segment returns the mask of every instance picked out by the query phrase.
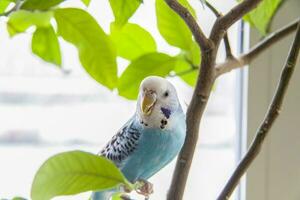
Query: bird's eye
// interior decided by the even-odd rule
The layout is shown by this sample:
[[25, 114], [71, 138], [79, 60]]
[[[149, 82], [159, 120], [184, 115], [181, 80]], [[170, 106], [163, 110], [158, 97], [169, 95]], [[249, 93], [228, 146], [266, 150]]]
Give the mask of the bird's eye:
[[168, 97], [169, 96], [169, 92], [167, 90], [164, 94], [164, 97]]

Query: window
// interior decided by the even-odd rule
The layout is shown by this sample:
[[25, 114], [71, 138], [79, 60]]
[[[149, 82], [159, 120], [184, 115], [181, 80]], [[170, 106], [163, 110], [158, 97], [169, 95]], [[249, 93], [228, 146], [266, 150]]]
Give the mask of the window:
[[[1, 46], [0, 75], [0, 170], [0, 197], [11, 198], [18, 195], [29, 198], [31, 182], [37, 169], [49, 156], [62, 151], [77, 149], [97, 153], [135, 111], [135, 102], [127, 100], [99, 85], [87, 75], [80, 66], [75, 48], [61, 40], [63, 56], [63, 70], [58, 69], [51, 65], [45, 63], [31, 54], [29, 49], [30, 39], [29, 35], [21, 34], [10, 40], [5, 30], [5, 23], [0, 21]], [[185, 199], [192, 199], [196, 193], [198, 198], [207, 200], [214, 199], [229, 176], [235, 164], [236, 158], [236, 125], [240, 122], [236, 114], [239, 108], [236, 101], [237, 82], [236, 73], [231, 73], [222, 77], [216, 84], [208, 105], [201, 127], [201, 132], [194, 160], [185, 195]], [[135, 15], [131, 21], [141, 24], [155, 36], [160, 51], [165, 52], [178, 53], [176, 49], [171, 47], [161, 38], [156, 27], [156, 21], [154, 13], [154, 2], [144, 0], [144, 4]], [[150, 180], [154, 185], [155, 192], [152, 199], [162, 199], [166, 194], [171, 178], [174, 161]], [[114, 17], [108, 7], [108, 1], [93, 1], [89, 10], [108, 33], [110, 23]], [[215, 18], [208, 9], [203, 9], [197, 0], [191, 2], [198, 8], [199, 21], [207, 32]], [[175, 85], [181, 98], [183, 107], [188, 103], [193, 89], [177, 78], [169, 78]], [[234, 26], [230, 31], [230, 39], [232, 43], [233, 51], [237, 49], [238, 27]], [[234, 0], [229, 0], [225, 6], [221, 1], [214, 0], [214, 4], [226, 11], [234, 4]], [[82, 194], [75, 197], [64, 197], [59, 199], [85, 199], [89, 194]], [[66, 5], [78, 5], [73, 2], [67, 2]], [[120, 60], [120, 65], [126, 65], [126, 61]], [[221, 53], [220, 58], [225, 57]]]

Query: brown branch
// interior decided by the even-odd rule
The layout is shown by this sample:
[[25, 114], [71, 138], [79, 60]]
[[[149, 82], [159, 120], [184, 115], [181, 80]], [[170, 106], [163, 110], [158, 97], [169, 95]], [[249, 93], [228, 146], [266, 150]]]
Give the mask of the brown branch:
[[186, 118], [186, 122], [187, 128], [185, 141], [183, 147], [178, 156], [175, 169], [173, 175], [171, 185], [167, 197], [168, 200], [182, 200], [187, 180], [198, 138], [199, 132], [199, 125], [211, 91], [215, 78], [215, 68], [214, 68], [216, 56], [217, 51], [214, 44], [210, 40], [206, 38], [196, 21], [186, 8], [181, 5], [175, 0], [165, 0], [168, 4], [186, 23], [192, 32], [194, 37], [201, 49], [201, 65], [200, 67], [201, 73], [198, 74], [198, 78], [190, 105], [188, 107]]
[[236, 6], [230, 10], [227, 14], [223, 16], [218, 18], [213, 27], [209, 38], [214, 42], [216, 46], [218, 46], [221, 40], [224, 36], [224, 35], [230, 26], [240, 19], [246, 14], [257, 7], [258, 5], [262, 0], [244, 0]]
[[221, 17], [222, 15], [214, 6], [207, 1], [206, 4], [206, 5], [214, 14], [217, 18]]
[[256, 135], [248, 151], [242, 160], [239, 164], [218, 198], [218, 200], [228, 200], [238, 183], [240, 179], [260, 152], [262, 145], [274, 122], [280, 113], [281, 108], [292, 74], [293, 74], [299, 53], [300, 45], [300, 23], [298, 23], [297, 31], [293, 43], [286, 61], [281, 73], [279, 82], [274, 96], [268, 110], [266, 115], [262, 123], [257, 131]]
[[[224, 35], [223, 41], [224, 41], [226, 56], [227, 59], [230, 59], [234, 57], [232, 53], [232, 52], [228, 36], [227, 31]], [[220, 18], [222, 15], [223, 14], [219, 12], [213, 5], [208, 2], [206, 2], [206, 6], [212, 11], [217, 18]]]
[[183, 19], [188, 26], [192, 33], [196, 41], [201, 49], [206, 49], [210, 46], [209, 41], [203, 32], [195, 19], [187, 8], [183, 6], [176, 0], [165, 0], [165, 1], [169, 6], [172, 9]]
[[229, 39], [228, 37], [228, 33], [226, 32], [223, 39], [225, 47], [226, 57], [228, 59], [233, 59], [234, 57], [232, 53], [232, 52]]
[[211, 50], [207, 50], [202, 52], [201, 57], [201, 67], [200, 71], [193, 95], [191, 102], [188, 107], [186, 117], [186, 122], [187, 128], [185, 141], [183, 147], [178, 156], [175, 169], [174, 171], [170, 188], [168, 192], [167, 200], [182, 200], [188, 176], [189, 172], [192, 162], [199, 134], [199, 125], [205, 109], [215, 78], [215, 71], [214, 66], [216, 51], [212, 46]]
[[223, 74], [231, 71], [231, 70], [243, 67], [251, 63], [251, 61], [258, 57], [261, 53], [268, 49], [268, 48], [274, 44], [287, 36], [296, 30], [298, 22], [300, 21], [299, 19], [298, 19], [286, 26], [272, 33], [256, 45], [249, 50], [249, 52], [242, 55], [238, 58], [234, 59], [228, 59], [226, 62], [216, 65], [216, 75], [217, 77]]

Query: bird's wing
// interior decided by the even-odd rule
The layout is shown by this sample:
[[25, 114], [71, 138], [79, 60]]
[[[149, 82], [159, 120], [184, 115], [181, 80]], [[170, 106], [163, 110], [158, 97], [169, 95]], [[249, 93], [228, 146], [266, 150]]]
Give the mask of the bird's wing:
[[140, 137], [141, 133], [134, 125], [131, 119], [129, 122], [125, 124], [111, 140], [107, 144], [102, 150], [100, 153], [100, 155], [104, 156], [109, 159], [111, 160], [118, 166], [131, 154], [134, 152], [138, 144], [138, 141]]

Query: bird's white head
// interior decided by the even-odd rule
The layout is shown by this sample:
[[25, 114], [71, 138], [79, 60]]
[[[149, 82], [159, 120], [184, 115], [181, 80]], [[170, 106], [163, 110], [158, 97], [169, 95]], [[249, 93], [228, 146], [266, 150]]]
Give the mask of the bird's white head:
[[141, 125], [142, 123], [145, 127], [167, 129], [170, 125], [172, 121], [174, 113], [181, 109], [176, 90], [174, 86], [167, 80], [161, 77], [155, 76], [149, 76], [142, 81], [140, 85], [137, 107], [137, 114], [139, 118]]

